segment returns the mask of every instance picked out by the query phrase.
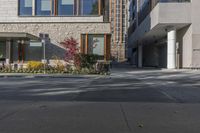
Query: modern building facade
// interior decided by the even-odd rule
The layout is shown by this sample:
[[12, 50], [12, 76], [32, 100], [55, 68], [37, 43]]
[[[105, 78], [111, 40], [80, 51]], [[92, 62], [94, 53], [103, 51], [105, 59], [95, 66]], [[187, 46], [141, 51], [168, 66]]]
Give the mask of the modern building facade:
[[130, 24], [128, 33], [128, 37], [129, 57], [132, 63], [137, 65], [139, 67], [157, 67], [173, 69], [176, 68], [200, 68], [200, 19], [199, 15], [200, 9], [200, 0], [130, 0]]
[[[99, 0], [86, 0], [88, 1], [80, 0], [8, 0], [1, 0], [0, 11], [0, 44], [1, 42], [0, 54], [1, 58], [6, 58], [6, 63], [16, 63], [14, 62], [23, 63], [32, 60], [39, 60], [43, 59], [43, 46], [41, 42], [41, 35], [45, 34], [46, 42], [46, 58], [50, 60], [53, 56], [57, 56], [63, 59], [64, 53], [64, 49], [58, 44], [68, 37], [73, 37], [79, 42], [81, 49], [83, 46], [81, 45], [87, 45], [87, 50], [80, 52], [88, 53], [99, 54], [106, 57], [110, 54], [105, 50], [107, 44], [111, 44], [106, 40], [109, 40], [110, 34], [110, 23], [104, 20], [105, 16], [103, 15], [105, 10], [110, 10], [105, 7], [106, 4]], [[92, 47], [94, 43], [98, 44], [96, 49]], [[86, 35], [86, 39], [83, 44], [83, 35]]]
[[[128, 23], [125, 18], [127, 11], [125, 4], [127, 0], [55, 0], [0, 0], [0, 58], [5, 58], [7, 64], [12, 63], [24, 63], [28, 61], [36, 60], [41, 61], [44, 57], [44, 42], [45, 44], [45, 58], [49, 60], [55, 56], [63, 58], [65, 50], [60, 46], [60, 42], [64, 41], [68, 37], [72, 37], [76, 39], [80, 45], [80, 52], [87, 54], [96, 54], [104, 56], [105, 59], [111, 59], [111, 56], [124, 60], [125, 42], [125, 35], [127, 27], [124, 23]], [[44, 40], [42, 44], [42, 39]]]

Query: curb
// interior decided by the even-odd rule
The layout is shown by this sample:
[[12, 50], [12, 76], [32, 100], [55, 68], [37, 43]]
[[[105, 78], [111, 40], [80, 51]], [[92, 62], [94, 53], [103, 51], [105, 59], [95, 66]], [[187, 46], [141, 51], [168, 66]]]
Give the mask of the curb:
[[5, 75], [0, 75], [0, 78], [91, 78], [106, 77], [110, 75], [104, 76], [106, 75], [27, 75], [29, 74], [25, 75], [22, 75], [18, 74], [20, 75], [9, 74]]

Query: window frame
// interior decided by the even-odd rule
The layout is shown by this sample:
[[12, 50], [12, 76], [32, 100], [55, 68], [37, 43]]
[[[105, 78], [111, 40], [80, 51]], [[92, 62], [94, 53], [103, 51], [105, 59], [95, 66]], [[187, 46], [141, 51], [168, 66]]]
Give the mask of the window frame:
[[[63, 5], [61, 5], [62, 1], [60, 0], [55, 0], [56, 4], [56, 8], [54, 4], [54, 8], [58, 9], [56, 11], [56, 15], [59, 16], [73, 16], [78, 15], [76, 14], [77, 10], [76, 8], [77, 4], [77, 0], [73, 0], [74, 4], [73, 5], [72, 13], [73, 11], [72, 15], [71, 14], [67, 15], [59, 15], [59, 7]], [[65, 6], [66, 6], [66, 5], [65, 4]], [[67, 8], [66, 7], [66, 9], [67, 9]], [[54, 10], [54, 12], [55, 12], [55, 11]]]
[[[109, 33], [105, 33], [99, 34], [101, 33], [97, 34], [92, 34], [84, 33], [86, 34], [81, 34], [80, 39], [80, 49], [81, 47], [80, 52], [83, 54], [88, 54], [89, 46], [89, 39], [88, 39], [90, 35], [95, 36], [95, 35], [98, 36], [103, 36], [104, 38], [104, 53], [103, 57], [104, 55], [104, 60], [108, 61], [109, 60], [111, 59], [111, 34]], [[85, 36], [85, 40], [84, 38], [83, 40], [84, 37], [82, 36]], [[82, 41], [84, 40], [84, 42]]]
[[18, 0], [17, 3], [17, 8], [18, 10], [17, 15], [20, 17], [87, 17], [102, 16], [103, 14], [102, 15], [102, 10], [103, 8], [101, 4], [102, 4], [101, 0], [97, 0], [98, 2], [98, 14], [94, 14], [88, 15], [90, 14], [85, 15], [81, 15], [79, 12], [80, 8], [79, 10], [80, 6], [79, 8], [80, 2], [80, 0], [73, 0], [75, 1], [74, 4], [75, 2], [74, 7], [77, 9], [74, 9], [74, 14], [72, 15], [58, 15], [58, 0], [51, 0], [52, 4], [50, 5], [52, 5], [51, 10], [51, 14], [49, 15], [37, 15], [36, 11], [37, 13], [36, 7], [37, 9], [36, 1], [38, 0], [32, 0], [33, 5], [32, 6], [32, 14], [30, 15], [20, 15], [20, 0]]
[[[55, 8], [54, 3], [55, 2], [54, 0], [49, 0], [50, 1], [50, 6], [51, 6], [50, 9], [48, 12], [50, 12], [50, 14], [47, 14], [47, 15], [41, 15], [41, 14], [37, 14], [37, 7], [38, 5], [37, 4], [39, 4], [37, 3], [38, 2], [38, 0], [31, 0], [34, 1], [34, 3], [35, 5], [34, 5], [34, 14], [35, 16], [53, 16], [54, 15], [55, 9], [54, 8]], [[40, 9], [40, 12], [45, 12]], [[43, 4], [41, 3], [40, 7]], [[42, 1], [40, 0], [40, 2]], [[37, 1], [37, 2], [36, 1]], [[41, 7], [40, 8], [41, 8]], [[47, 11], [46, 11], [47, 12]]]
[[[32, 15], [21, 15], [20, 12], [20, 0], [18, 0], [17, 3], [17, 8], [18, 10], [17, 15], [19, 16], [26, 17], [33, 16], [33, 8], [34, 8], [32, 4], [32, 9], [31, 14]], [[33, 4], [33, 0], [32, 1]]]

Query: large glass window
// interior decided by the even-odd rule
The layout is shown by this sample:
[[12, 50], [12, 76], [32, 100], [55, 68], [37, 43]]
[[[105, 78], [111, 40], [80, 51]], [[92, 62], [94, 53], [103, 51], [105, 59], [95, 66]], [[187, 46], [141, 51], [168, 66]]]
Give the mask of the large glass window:
[[0, 42], [0, 59], [7, 57], [6, 56], [6, 46], [5, 42]]
[[[18, 0], [19, 6], [19, 15], [22, 16], [32, 16], [33, 14], [37, 16], [54, 16], [58, 15], [59, 16], [63, 16], [88, 15], [104, 15], [108, 22], [109, 16], [109, 1], [107, 0]], [[33, 10], [33, 3], [35, 3], [34, 8]]]
[[58, 15], [72, 15], [76, 14], [75, 1], [76, 0], [58, 0]]
[[81, 52], [84, 54], [93, 54], [98, 55], [103, 58], [100, 59], [104, 59], [109, 60], [110, 58], [110, 50], [111, 40], [111, 36], [108, 34], [82, 34], [81, 39]]
[[25, 45], [25, 50], [26, 48], [25, 52], [26, 50], [25, 57], [25, 61], [41, 61], [41, 60], [43, 57], [43, 46], [41, 42], [30, 41], [30, 44]]
[[32, 0], [18, 0], [19, 8], [19, 15], [24, 16], [31, 16], [32, 14]]
[[104, 56], [104, 35], [90, 35], [89, 38], [88, 47], [89, 45], [88, 49], [89, 47], [88, 53], [90, 54], [94, 54]]
[[54, 0], [37, 0], [35, 1], [36, 5], [36, 15], [41, 16], [39, 15], [44, 16], [48, 16], [53, 14], [53, 8], [54, 2], [53, 4]]
[[80, 0], [79, 3], [79, 14], [82, 15], [98, 15], [98, 9], [99, 5], [98, 4], [98, 0]]

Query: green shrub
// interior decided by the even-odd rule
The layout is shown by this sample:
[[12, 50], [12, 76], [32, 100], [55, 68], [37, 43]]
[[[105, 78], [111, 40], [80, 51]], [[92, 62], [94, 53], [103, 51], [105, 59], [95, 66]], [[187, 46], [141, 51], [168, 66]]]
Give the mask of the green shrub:
[[97, 61], [98, 60], [102, 57], [101, 56], [92, 54], [76, 54], [75, 57], [74, 62], [75, 66], [77, 69], [86, 68], [93, 68]]
[[96, 65], [95, 69], [97, 73], [102, 74], [108, 73], [110, 70], [110, 63], [108, 62], [98, 62]]

